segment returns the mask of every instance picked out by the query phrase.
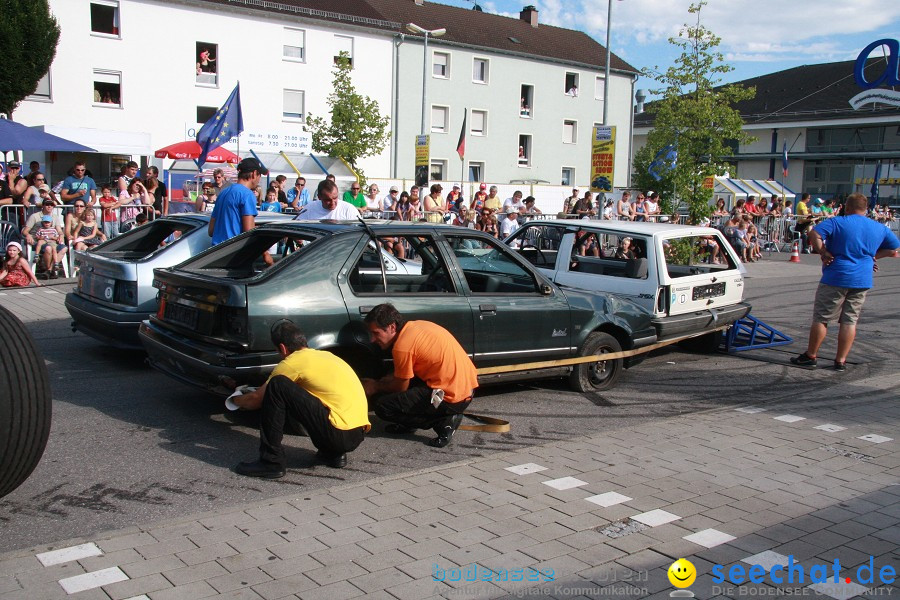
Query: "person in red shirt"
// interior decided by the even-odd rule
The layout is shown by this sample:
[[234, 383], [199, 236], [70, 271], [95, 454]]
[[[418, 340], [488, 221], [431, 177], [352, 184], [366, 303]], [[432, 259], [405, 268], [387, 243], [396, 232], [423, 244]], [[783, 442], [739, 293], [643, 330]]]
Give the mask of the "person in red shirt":
[[377, 416], [391, 423], [385, 428], [388, 433], [403, 434], [416, 430], [432, 428], [438, 437], [429, 442], [430, 446], [442, 448], [446, 446], [461, 423], [463, 413], [472, 401], [474, 390], [478, 386], [476, 369], [467, 353], [449, 331], [434, 323], [426, 321], [406, 321], [393, 305], [386, 303], [375, 306], [364, 318], [372, 342], [384, 350], [391, 350], [394, 363], [394, 372], [380, 379], [362, 379], [363, 387]]

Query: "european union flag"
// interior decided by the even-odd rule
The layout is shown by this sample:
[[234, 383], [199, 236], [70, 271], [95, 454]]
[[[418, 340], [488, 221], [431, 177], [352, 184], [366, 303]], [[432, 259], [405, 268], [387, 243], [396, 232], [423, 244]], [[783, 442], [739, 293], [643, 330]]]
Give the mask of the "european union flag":
[[196, 140], [201, 147], [201, 153], [198, 159], [198, 165], [203, 165], [210, 151], [221, 146], [233, 136], [238, 135], [244, 130], [242, 116], [239, 87], [239, 82], [223, 106], [217, 111], [212, 118], [205, 123], [198, 133]]
[[675, 145], [670, 144], [661, 149], [656, 155], [654, 159], [648, 167], [648, 172], [656, 181], [660, 181], [665, 174], [670, 171], [675, 169], [677, 164], [677, 150]]

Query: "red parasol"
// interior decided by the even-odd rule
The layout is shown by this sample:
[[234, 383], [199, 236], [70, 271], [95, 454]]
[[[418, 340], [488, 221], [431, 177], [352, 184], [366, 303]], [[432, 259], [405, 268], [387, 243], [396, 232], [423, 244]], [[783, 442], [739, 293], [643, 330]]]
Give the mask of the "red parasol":
[[[201, 147], [196, 141], [190, 140], [169, 145], [156, 151], [155, 158], [187, 159], [198, 159], [201, 153]], [[227, 162], [235, 164], [240, 161], [239, 156], [223, 147], [220, 147], [213, 150], [207, 155], [206, 162], [221, 163]]]

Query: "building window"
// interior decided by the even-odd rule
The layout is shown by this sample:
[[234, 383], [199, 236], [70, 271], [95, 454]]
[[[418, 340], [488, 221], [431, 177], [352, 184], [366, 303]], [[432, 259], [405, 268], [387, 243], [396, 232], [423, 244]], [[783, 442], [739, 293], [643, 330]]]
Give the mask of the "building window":
[[443, 78], [448, 79], [450, 76], [450, 57], [449, 53], [441, 52], [434, 52], [433, 57], [433, 76], [437, 78]]
[[470, 131], [472, 135], [481, 136], [487, 136], [487, 111], [481, 110], [471, 110], [471, 124]]
[[121, 107], [121, 73], [116, 71], [94, 70], [93, 73], [94, 80], [93, 101], [94, 105], [110, 107]]
[[579, 77], [577, 73], [571, 72], [566, 72], [565, 79], [565, 87], [564, 91], [567, 95], [574, 96], [578, 96], [578, 89]]
[[597, 76], [595, 82], [595, 99], [600, 100], [604, 100], [605, 90], [605, 78], [601, 76]]
[[28, 100], [37, 101], [52, 101], [51, 87], [50, 72], [48, 71], [38, 82], [35, 91], [27, 97]]
[[447, 133], [449, 120], [449, 107], [443, 106], [432, 106], [431, 132], [438, 133]]
[[447, 160], [431, 160], [430, 179], [432, 181], [443, 181], [446, 179], [445, 175], [447, 172]]
[[489, 79], [489, 59], [474, 58], [473, 63], [473, 82], [487, 84]]
[[114, 0], [94, 0], [90, 4], [91, 29], [92, 33], [120, 37], [119, 16], [119, 2]]
[[298, 121], [303, 121], [305, 113], [304, 109], [305, 95], [304, 91], [284, 89], [283, 92], [283, 117], [285, 120]]
[[477, 182], [484, 181], [484, 162], [469, 162], [468, 176], [468, 181], [473, 182]]
[[346, 52], [349, 59], [349, 63], [352, 68], [353, 64], [353, 56], [354, 38], [349, 36], [335, 35], [334, 37], [335, 45], [334, 64], [338, 64], [340, 59], [340, 55], [342, 52]]
[[573, 144], [577, 143], [577, 122], [572, 120], [564, 120], [563, 139], [563, 143], [568, 144]]
[[305, 62], [305, 31], [301, 29], [288, 28], [284, 28], [283, 56], [284, 60], [299, 62]]
[[526, 167], [530, 166], [530, 162], [532, 149], [532, 136], [523, 134], [519, 135], [518, 158], [518, 166], [522, 167]]
[[218, 69], [218, 48], [216, 44], [205, 42], [196, 42], [195, 48], [196, 64], [196, 83], [210, 85], [217, 85], [218, 81], [217, 77]]
[[520, 116], [524, 118], [531, 118], [532, 114], [533, 102], [532, 104], [534, 87], [530, 85], [523, 84], [521, 87], [520, 98]]
[[215, 116], [217, 109], [216, 107], [202, 106], [198, 106], [196, 110], [196, 117], [197, 115], [196, 123], [205, 123]]
[[570, 167], [562, 167], [561, 174], [561, 181], [560, 185], [567, 186], [573, 186], [575, 179], [575, 169]]

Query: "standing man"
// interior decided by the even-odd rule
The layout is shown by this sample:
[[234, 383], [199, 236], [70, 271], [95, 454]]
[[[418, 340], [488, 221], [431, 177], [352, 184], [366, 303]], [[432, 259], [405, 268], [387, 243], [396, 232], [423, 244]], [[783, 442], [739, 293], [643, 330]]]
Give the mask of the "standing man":
[[262, 410], [260, 422], [260, 457], [257, 461], [239, 463], [235, 469], [238, 474], [269, 479], [281, 478], [286, 472], [286, 460], [282, 442], [286, 424], [294, 432], [306, 432], [317, 449], [319, 459], [332, 468], [343, 468], [347, 463], [346, 453], [354, 450], [360, 445], [370, 428], [366, 395], [358, 377], [347, 363], [332, 353], [308, 348], [306, 338], [296, 325], [289, 321], [280, 321], [271, 330], [271, 338], [283, 360], [278, 364], [265, 384], [253, 392], [233, 397], [233, 403], [245, 410]]
[[350, 190], [344, 192], [343, 197], [343, 201], [350, 204], [358, 209], [364, 209], [366, 205], [365, 197], [361, 193], [361, 187], [358, 181], [354, 181], [351, 185]]
[[75, 163], [72, 174], [64, 179], [60, 192], [60, 195], [65, 204], [73, 204], [75, 200], [81, 199], [84, 200], [87, 206], [94, 206], [97, 199], [97, 187], [93, 179], [86, 175], [86, 166], [84, 162], [80, 161]]
[[295, 184], [287, 193], [287, 203], [289, 207], [296, 209], [302, 208], [308, 204], [310, 200], [309, 192], [306, 188], [306, 179], [301, 176], [295, 180]]
[[28, 183], [26, 179], [20, 175], [21, 165], [18, 161], [9, 161], [7, 164], [7, 172], [5, 178], [6, 183], [11, 193], [11, 196], [14, 202], [18, 203], [28, 187]]
[[489, 193], [484, 203], [484, 208], [491, 209], [492, 212], [495, 213], [499, 212], [502, 207], [502, 202], [497, 195], [498, 190], [497, 186], [493, 185], [489, 189]]
[[571, 213], [573, 206], [579, 201], [578, 195], [579, 191], [577, 188], [573, 188], [571, 196], [564, 199], [563, 208], [562, 212], [566, 214]]
[[214, 190], [217, 196], [223, 191], [232, 185], [231, 182], [228, 182], [225, 176], [223, 168], [216, 168], [213, 172], [213, 184]]
[[252, 190], [258, 185], [262, 175], [268, 175], [268, 170], [255, 158], [246, 158], [238, 164], [238, 184], [227, 187], [217, 198], [208, 227], [208, 232], [212, 239], [212, 244], [215, 245], [251, 229], [255, 226], [255, 217], [258, 213], [256, 198]]
[[506, 199], [503, 204], [503, 212], [507, 213], [512, 212], [519, 213], [525, 210], [525, 206], [523, 200], [523, 194], [520, 190], [516, 190], [513, 194], [511, 198]]
[[359, 212], [352, 204], [338, 200], [338, 187], [333, 181], [326, 179], [319, 184], [318, 191], [318, 200], [310, 202], [297, 218], [305, 220], [358, 220]]
[[470, 404], [478, 384], [476, 370], [470, 358], [451, 333], [437, 324], [427, 321], [406, 321], [392, 304], [376, 305], [364, 318], [372, 341], [384, 350], [391, 350], [394, 364], [394, 373], [378, 380], [362, 379], [363, 386], [373, 405], [374, 412], [382, 419], [393, 423], [385, 428], [389, 433], [402, 434], [418, 429], [432, 428], [439, 436], [429, 442], [430, 446], [441, 448], [447, 446], [462, 420], [462, 414]]
[[121, 198], [130, 196], [127, 190], [129, 185], [137, 174], [139, 166], [135, 161], [129, 161], [121, 168], [120, 175], [117, 180], [117, 195]]
[[862, 194], [854, 193], [848, 197], [845, 207], [845, 216], [825, 220], [810, 231], [807, 237], [815, 253], [820, 254], [823, 265], [823, 274], [815, 296], [813, 320], [810, 330], [807, 350], [790, 361], [797, 366], [816, 367], [817, 353], [826, 336], [828, 323], [836, 318], [840, 324], [833, 369], [844, 372], [846, 359], [856, 336], [856, 323], [868, 290], [873, 284], [873, 273], [877, 258], [897, 257], [900, 246], [900, 241], [886, 226], [866, 217], [868, 201]]

